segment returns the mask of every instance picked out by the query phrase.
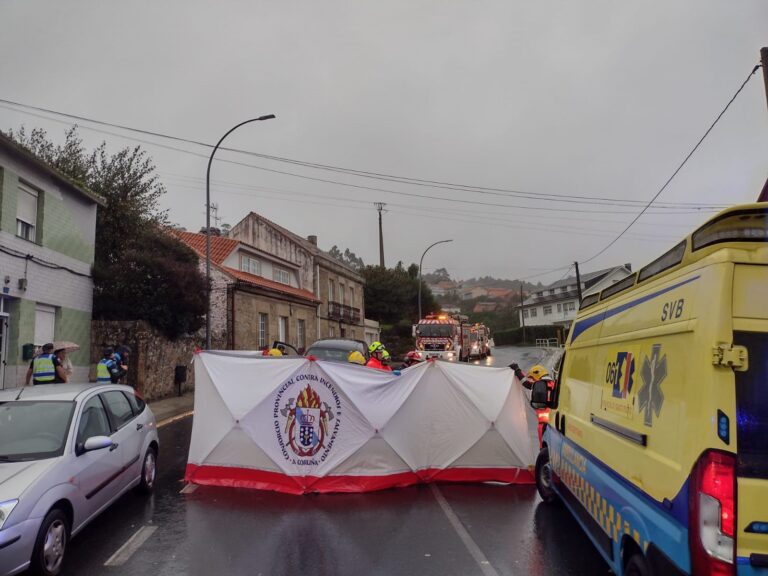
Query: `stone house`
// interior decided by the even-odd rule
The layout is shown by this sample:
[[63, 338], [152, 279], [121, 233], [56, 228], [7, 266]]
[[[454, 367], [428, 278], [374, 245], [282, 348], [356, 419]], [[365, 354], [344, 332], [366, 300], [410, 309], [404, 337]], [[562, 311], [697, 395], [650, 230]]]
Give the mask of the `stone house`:
[[88, 382], [93, 286], [91, 269], [94, 262], [97, 207], [105, 204], [104, 200], [37, 158], [0, 133], [0, 288], [0, 389], [23, 385], [31, 354], [40, 346], [51, 341], [72, 341], [81, 347], [69, 355], [73, 368], [72, 381]]
[[[520, 321], [527, 326], [535, 326], [554, 325], [568, 327], [576, 316], [579, 306], [577, 284], [576, 277], [569, 277], [532, 292], [519, 309]], [[582, 297], [602, 290], [625, 278], [631, 274], [631, 264], [622, 265], [580, 275]]]
[[363, 340], [365, 336], [364, 279], [355, 270], [340, 262], [318, 247], [316, 235], [303, 238], [256, 213], [252, 212], [229, 230], [228, 238], [276, 256], [295, 265], [299, 271], [298, 275], [299, 287], [312, 292], [320, 302], [316, 318], [316, 333], [318, 338], [343, 337]]
[[[235, 239], [211, 235], [211, 275], [212, 279], [211, 326], [213, 348], [256, 350], [270, 345], [276, 340], [283, 341], [299, 349], [308, 347], [317, 337], [317, 311], [320, 301], [307, 286], [311, 287], [311, 261], [305, 253], [286, 243], [270, 253]], [[173, 231], [174, 235], [200, 255], [200, 269], [205, 272], [206, 234]]]

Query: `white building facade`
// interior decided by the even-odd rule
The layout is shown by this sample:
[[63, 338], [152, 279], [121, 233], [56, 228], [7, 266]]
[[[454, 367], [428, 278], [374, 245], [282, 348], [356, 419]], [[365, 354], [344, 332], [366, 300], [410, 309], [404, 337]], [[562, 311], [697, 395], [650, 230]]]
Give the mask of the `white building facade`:
[[[568, 277], [534, 292], [524, 301], [519, 311], [520, 322], [526, 326], [561, 326], [568, 327], [575, 318], [579, 307], [577, 284], [575, 277]], [[587, 295], [601, 291], [606, 288], [625, 278], [631, 274], [631, 264], [626, 264], [581, 275], [581, 282], [582, 298]]]

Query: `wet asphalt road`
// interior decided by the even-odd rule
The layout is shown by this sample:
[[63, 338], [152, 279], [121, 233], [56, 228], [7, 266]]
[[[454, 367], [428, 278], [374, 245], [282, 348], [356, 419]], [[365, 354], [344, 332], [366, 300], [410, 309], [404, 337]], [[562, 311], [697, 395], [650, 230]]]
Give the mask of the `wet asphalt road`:
[[[421, 486], [364, 494], [294, 496], [253, 490], [199, 487], [192, 493], [180, 494], [193, 419], [185, 418], [160, 429], [161, 450], [156, 493], [148, 499], [128, 493], [72, 541], [63, 574], [85, 576], [108, 574], [117, 576], [138, 574], [211, 576], [221, 574], [246, 575], [442, 575], [515, 576], [608, 574], [608, 567], [564, 507], [543, 505], [532, 486], [442, 484], [437, 487]], [[517, 360], [524, 368], [542, 359], [542, 350], [499, 348], [492, 359], [477, 362], [504, 365]], [[104, 565], [134, 534], [154, 528], [154, 533], [119, 566]]]

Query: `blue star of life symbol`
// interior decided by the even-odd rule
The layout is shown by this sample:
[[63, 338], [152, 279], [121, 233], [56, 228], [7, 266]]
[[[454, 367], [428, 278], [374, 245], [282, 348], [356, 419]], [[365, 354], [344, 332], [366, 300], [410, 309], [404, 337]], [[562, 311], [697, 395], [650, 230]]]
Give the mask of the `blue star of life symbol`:
[[652, 348], [651, 357], [644, 358], [641, 374], [643, 385], [638, 393], [640, 411], [644, 411], [644, 424], [650, 428], [652, 425], [653, 413], [658, 419], [664, 400], [664, 395], [660, 385], [667, 376], [667, 361], [666, 354], [660, 358], [661, 344], [655, 344]]

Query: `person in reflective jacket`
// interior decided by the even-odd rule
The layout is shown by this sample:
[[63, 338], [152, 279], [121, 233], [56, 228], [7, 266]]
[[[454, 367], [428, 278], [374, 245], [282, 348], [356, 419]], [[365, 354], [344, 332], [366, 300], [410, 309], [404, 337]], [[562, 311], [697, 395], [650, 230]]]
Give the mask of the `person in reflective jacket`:
[[31, 380], [33, 385], [48, 384], [52, 384], [57, 382], [67, 382], [67, 375], [63, 368], [59, 359], [54, 353], [54, 347], [52, 343], [47, 343], [42, 348], [42, 352], [35, 357], [30, 364], [26, 375], [25, 384], [29, 385]]
[[369, 347], [370, 358], [366, 364], [367, 367], [384, 371], [388, 371], [392, 370], [384, 365], [383, 361], [386, 350], [383, 344], [376, 340], [375, 342], [371, 343]]
[[121, 366], [115, 358], [115, 350], [111, 347], [104, 347], [102, 358], [97, 365], [96, 375], [98, 384], [104, 384], [117, 383], [120, 378], [125, 374]]
[[[534, 383], [540, 380], [545, 381], [550, 392], [555, 389], [555, 381], [550, 377], [546, 368], [541, 365], [533, 365], [526, 376], [516, 362], [509, 365], [515, 375], [524, 387], [529, 390], [532, 388]], [[538, 434], [539, 444], [541, 448], [544, 427], [549, 423], [550, 408], [543, 408], [541, 409], [536, 409], [538, 424]]]

